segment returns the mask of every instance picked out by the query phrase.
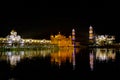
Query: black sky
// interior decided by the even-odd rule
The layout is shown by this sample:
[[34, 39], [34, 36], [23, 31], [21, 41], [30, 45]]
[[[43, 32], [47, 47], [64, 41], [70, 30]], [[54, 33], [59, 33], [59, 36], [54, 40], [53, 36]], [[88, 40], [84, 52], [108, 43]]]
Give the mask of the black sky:
[[2, 6], [1, 4], [0, 27], [0, 37], [4, 37], [7, 36], [12, 29], [15, 29], [18, 33], [20, 35], [24, 38], [49, 38], [50, 34], [57, 34], [60, 30], [61, 34], [63, 34], [67, 36], [71, 34], [71, 31], [74, 27], [75, 29], [77, 38], [82, 40], [88, 36], [88, 29], [91, 24], [94, 28], [96, 33], [101, 34], [113, 34], [118, 35], [119, 33], [119, 31], [117, 27], [118, 23], [113, 23], [113, 21], [117, 19], [115, 19], [116, 14], [113, 11], [114, 9], [108, 7], [105, 1], [101, 1], [91, 2], [86, 0], [77, 2], [77, 1], [72, 2], [72, 1], [67, 2], [63, 1], [45, 1], [47, 0], [39, 2], [37, 1], [32, 2], [34, 1], [15, 1], [3, 2]]

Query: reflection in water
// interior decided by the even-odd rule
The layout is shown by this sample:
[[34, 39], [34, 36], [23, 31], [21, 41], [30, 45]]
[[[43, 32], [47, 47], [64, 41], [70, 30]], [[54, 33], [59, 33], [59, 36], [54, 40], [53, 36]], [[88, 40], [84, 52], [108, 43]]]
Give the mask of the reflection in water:
[[73, 63], [73, 70], [75, 70], [75, 64], [76, 66], [75, 58], [76, 48], [74, 48], [72, 55], [73, 61], [72, 59]]
[[8, 59], [9, 60], [11, 65], [16, 65], [18, 61], [19, 63], [20, 59], [20, 55], [12, 55], [14, 56], [9, 56]]
[[114, 49], [100, 48], [94, 48], [96, 49], [92, 49], [89, 54], [89, 60], [90, 58], [89, 62], [91, 70], [93, 70], [94, 66], [94, 61], [99, 60], [97, 61], [102, 61], [102, 62], [111, 60], [114, 61], [116, 57], [116, 53]]
[[105, 61], [110, 60], [110, 59], [115, 60], [115, 56], [116, 54], [114, 50], [115, 49], [96, 49], [96, 59], [97, 59], [101, 61]]
[[76, 65], [75, 60], [75, 54], [77, 53], [78, 49], [79, 48], [61, 48], [58, 52], [54, 53], [51, 54], [51, 62], [56, 64], [60, 66], [61, 64], [66, 62], [68, 60], [71, 64], [72, 62], [73, 68], [74, 70], [75, 68], [75, 63]]
[[66, 47], [68, 48], [62, 48], [58, 51], [57, 52], [52, 50], [36, 50], [22, 51], [12, 51], [0, 52], [0, 60], [7, 60], [7, 62], [9, 62], [11, 66], [16, 66], [18, 62], [21, 62], [19, 61], [26, 58], [30, 58], [30, 59], [34, 57], [43, 57], [50, 56], [51, 58], [51, 63], [54, 63], [60, 66], [63, 61], [63, 64], [66, 60], [70, 60], [68, 61], [73, 64], [73, 69], [75, 66], [75, 53], [79, 51], [80, 50], [75, 48], [69, 47], [70, 48]]
[[51, 50], [39, 50], [41, 51], [37, 50], [30, 50], [28, 51], [12, 51], [0, 52], [0, 59], [2, 60], [6, 60], [11, 64], [9, 65], [14, 66], [19, 62], [21, 61], [19, 60], [26, 58], [39, 57], [44, 57], [50, 55], [50, 53], [54, 52]]
[[90, 60], [89, 61], [91, 70], [93, 70], [94, 64], [94, 57], [93, 50], [89, 55], [90, 59], [89, 57]]

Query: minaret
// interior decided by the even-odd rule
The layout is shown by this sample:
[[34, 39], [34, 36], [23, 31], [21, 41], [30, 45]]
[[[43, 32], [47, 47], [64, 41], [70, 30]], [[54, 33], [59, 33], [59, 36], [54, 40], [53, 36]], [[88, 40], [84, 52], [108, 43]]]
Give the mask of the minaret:
[[72, 42], [74, 46], [75, 44], [75, 29], [72, 29]]
[[93, 33], [93, 27], [91, 25], [89, 28], [89, 42], [92, 43], [93, 43], [94, 36]]

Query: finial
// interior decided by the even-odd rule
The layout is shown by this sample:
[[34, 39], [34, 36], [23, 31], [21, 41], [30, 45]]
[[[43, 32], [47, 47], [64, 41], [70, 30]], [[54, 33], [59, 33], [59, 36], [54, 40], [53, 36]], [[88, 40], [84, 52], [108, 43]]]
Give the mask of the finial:
[[91, 28], [92, 28], [91, 24], [90, 27]]
[[60, 35], [60, 32], [59, 33]]
[[72, 30], [73, 31], [75, 31], [74, 27]]

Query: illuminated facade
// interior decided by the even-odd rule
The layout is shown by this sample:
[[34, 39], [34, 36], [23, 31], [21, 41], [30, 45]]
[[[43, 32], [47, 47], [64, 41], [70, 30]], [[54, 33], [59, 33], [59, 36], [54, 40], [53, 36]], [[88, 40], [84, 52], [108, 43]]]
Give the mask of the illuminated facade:
[[98, 35], [96, 36], [95, 37], [95, 44], [99, 46], [110, 45], [112, 45], [115, 41], [115, 36], [105, 35]]
[[18, 43], [23, 44], [24, 42], [22, 38], [20, 37], [22, 36], [17, 35], [17, 32], [13, 30], [9, 33], [11, 34], [6, 37], [7, 38], [6, 43], [9, 43], [7, 44], [12, 45], [14, 43]]
[[72, 43], [72, 37], [70, 35], [69, 38], [67, 38], [63, 35], [60, 34], [60, 31], [59, 34], [55, 35], [56, 36], [51, 35], [50, 39], [51, 37], [51, 44], [57, 44], [59, 46], [73, 46]]
[[5, 38], [0, 38], [0, 45], [4, 46], [3, 45], [4, 43], [7, 47], [7, 45], [12, 46], [14, 43], [14, 47], [16, 43], [17, 46], [19, 44], [23, 46], [23, 45], [28, 44], [51, 44], [51, 40], [41, 39], [43, 40], [35, 39], [25, 39], [21, 38], [21, 36], [16, 34], [18, 33], [14, 30], [13, 29], [10, 33], [10, 35], [9, 35]]

